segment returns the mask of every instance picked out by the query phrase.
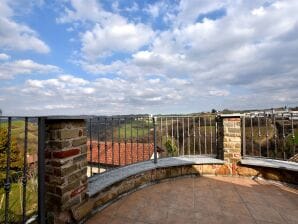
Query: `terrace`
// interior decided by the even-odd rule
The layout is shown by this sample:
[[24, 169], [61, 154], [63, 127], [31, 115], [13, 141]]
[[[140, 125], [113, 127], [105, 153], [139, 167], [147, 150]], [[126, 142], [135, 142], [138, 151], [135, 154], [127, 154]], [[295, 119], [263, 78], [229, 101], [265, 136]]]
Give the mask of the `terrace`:
[[[143, 115], [139, 116], [42, 117], [32, 118], [1, 117], [1, 152], [3, 156], [3, 193], [0, 199], [1, 223], [29, 223], [37, 221], [41, 223], [213, 223], [228, 223], [232, 222], [257, 223], [262, 222], [293, 223], [297, 220], [298, 198], [297, 186], [298, 182], [297, 146], [298, 136], [298, 113], [294, 111], [286, 111], [280, 112], [269, 111], [262, 113], [232, 114], [218, 114], [154, 116]], [[37, 189], [38, 193], [32, 198], [33, 192]], [[23, 158], [19, 162], [16, 157]]]

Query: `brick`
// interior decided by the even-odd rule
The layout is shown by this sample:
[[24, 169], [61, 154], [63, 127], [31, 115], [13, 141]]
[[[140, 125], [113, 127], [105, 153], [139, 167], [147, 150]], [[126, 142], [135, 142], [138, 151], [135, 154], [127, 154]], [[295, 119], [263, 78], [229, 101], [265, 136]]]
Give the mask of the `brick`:
[[74, 158], [73, 159], [74, 164], [75, 163], [80, 162], [86, 160], [87, 162], [87, 154], [85, 154], [87, 153], [83, 154]]
[[68, 192], [69, 192], [74, 189], [78, 188], [80, 185], [80, 180], [78, 180], [74, 182], [69, 184], [62, 187], [58, 186], [56, 189], [56, 194], [61, 196]]
[[62, 185], [66, 183], [66, 182], [65, 178], [61, 177], [57, 177], [57, 176], [50, 175], [48, 180], [47, 182], [51, 184], [58, 185]]
[[59, 167], [69, 165], [73, 163], [72, 159], [68, 159], [60, 160], [62, 159], [58, 159], [54, 160], [50, 160], [49, 163], [50, 164], [54, 167]]
[[63, 211], [69, 210], [72, 206], [79, 204], [81, 202], [81, 198], [80, 195], [78, 195], [74, 197], [67, 201], [62, 204], [61, 209]]
[[72, 146], [75, 147], [83, 145], [86, 145], [87, 143], [87, 137], [84, 136], [84, 137], [77, 138], [72, 140]]
[[83, 176], [86, 176], [87, 170], [88, 169], [81, 169], [83, 170], [79, 170], [76, 172], [67, 177], [68, 184], [69, 183], [71, 183], [79, 179]]
[[74, 197], [79, 194], [80, 194], [86, 190], [87, 189], [87, 185], [84, 185], [80, 186], [80, 187], [76, 189], [71, 192], [70, 197]]
[[86, 144], [82, 146], [81, 147], [81, 154], [85, 154], [87, 152], [87, 148], [88, 149]]
[[54, 168], [54, 175], [59, 176], [65, 176], [72, 173], [77, 170], [78, 166], [75, 164], [72, 165], [67, 167]]
[[55, 130], [62, 129], [66, 127], [66, 123], [60, 121], [60, 123], [58, 120], [58, 122], [54, 120], [48, 120], [47, 119], [46, 124], [47, 129], [51, 130]]
[[48, 141], [48, 146], [53, 149], [62, 149], [70, 146], [71, 145], [69, 141], [65, 140], [67, 141], [52, 140], [50, 141]]
[[63, 139], [69, 139], [79, 137], [79, 130], [77, 129], [62, 129], [64, 130], [59, 130], [57, 133], [57, 137], [62, 140]]
[[76, 221], [78, 221], [82, 219], [87, 216], [87, 214], [91, 212], [93, 209], [94, 204], [94, 200], [90, 199], [89, 200], [85, 202], [78, 206], [76, 206], [71, 209], [73, 216], [74, 217]]
[[55, 151], [53, 153], [53, 157], [55, 158], [59, 158], [61, 159], [74, 156], [74, 155], [78, 155], [80, 153], [80, 149], [69, 149], [71, 150], [63, 151], [57, 151], [59, 152]]

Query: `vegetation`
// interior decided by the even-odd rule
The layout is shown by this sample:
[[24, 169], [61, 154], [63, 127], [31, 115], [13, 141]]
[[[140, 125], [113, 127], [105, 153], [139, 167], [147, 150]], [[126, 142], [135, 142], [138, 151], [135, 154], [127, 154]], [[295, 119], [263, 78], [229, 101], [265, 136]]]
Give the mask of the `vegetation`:
[[175, 156], [177, 153], [177, 147], [175, 143], [175, 141], [171, 141], [170, 139], [166, 141], [165, 146], [167, 150], [167, 153], [171, 155], [171, 156]]
[[[6, 179], [6, 169], [7, 150], [10, 145], [10, 162], [9, 180], [11, 184], [9, 199], [9, 212], [8, 212], [10, 223], [19, 223], [22, 218], [22, 202], [23, 192], [22, 183], [23, 171], [24, 141], [25, 134], [24, 133], [24, 128], [25, 124], [23, 120], [13, 120], [11, 124], [11, 141], [9, 146], [8, 137], [8, 131], [7, 129], [8, 123], [2, 121], [0, 124], [0, 190], [0, 223], [3, 223], [4, 219], [5, 199], [5, 192], [3, 187]], [[27, 179], [27, 193], [26, 200], [27, 204], [26, 211], [26, 215], [29, 216], [36, 212], [37, 208], [37, 184], [36, 171], [34, 166], [28, 168]], [[36, 154], [37, 144], [37, 125], [33, 122], [28, 122], [28, 154]]]
[[[19, 179], [19, 181], [11, 184], [11, 188], [9, 196], [9, 209], [8, 213], [9, 219], [9, 223], [18, 223], [22, 220], [23, 200], [23, 191], [21, 179]], [[28, 180], [27, 184], [26, 205], [26, 216], [29, 217], [36, 213], [37, 209], [37, 180], [35, 176], [31, 176]], [[3, 188], [1, 188], [0, 191], [0, 223], [4, 223], [5, 197], [5, 193]]]
[[152, 122], [148, 121], [148, 119], [144, 119], [140, 120], [133, 120], [131, 123], [128, 119], [126, 125], [125, 124], [121, 124], [120, 129], [118, 130], [118, 126], [114, 131], [114, 135], [117, 139], [119, 134], [118, 132], [119, 130], [120, 132], [120, 138], [123, 139], [124, 139], [126, 135], [127, 140], [128, 139], [132, 139], [131, 138], [136, 140], [138, 138], [140, 142], [142, 138], [145, 141], [147, 141], [148, 133], [150, 134], [150, 129], [154, 127], [153, 126]]

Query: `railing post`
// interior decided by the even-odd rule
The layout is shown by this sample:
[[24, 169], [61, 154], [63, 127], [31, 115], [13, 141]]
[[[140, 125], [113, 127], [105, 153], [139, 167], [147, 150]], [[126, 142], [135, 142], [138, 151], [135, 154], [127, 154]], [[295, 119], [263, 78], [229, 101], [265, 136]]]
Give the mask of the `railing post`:
[[157, 146], [156, 143], [157, 145], [156, 138], [156, 117], [153, 117], [153, 121], [154, 133], [154, 163], [157, 163]]
[[232, 164], [236, 164], [241, 158], [241, 146], [242, 138], [241, 140], [242, 135], [241, 130], [241, 115], [239, 114], [225, 114], [219, 116], [219, 139], [220, 143], [219, 150], [221, 153], [221, 158], [225, 160], [227, 163]]
[[[45, 160], [43, 157], [39, 158], [39, 167], [40, 171], [45, 173], [44, 179], [40, 179], [41, 185], [45, 183], [46, 192], [42, 187], [40, 189], [44, 195], [39, 195], [39, 199], [40, 203], [45, 202], [45, 206], [47, 214], [47, 223], [73, 223], [72, 216], [76, 211], [75, 207], [84, 202], [86, 198], [87, 182], [87, 146], [86, 123], [84, 119], [79, 117], [48, 117], [41, 125], [40, 131], [44, 130], [41, 134], [42, 138], [40, 138], [40, 149], [45, 149], [41, 155], [45, 155]], [[45, 140], [44, 138], [42, 134], [45, 133]]]
[[45, 128], [45, 118], [39, 117], [38, 120], [38, 223], [40, 224], [44, 224], [46, 220], [45, 219], [45, 137], [46, 133]]

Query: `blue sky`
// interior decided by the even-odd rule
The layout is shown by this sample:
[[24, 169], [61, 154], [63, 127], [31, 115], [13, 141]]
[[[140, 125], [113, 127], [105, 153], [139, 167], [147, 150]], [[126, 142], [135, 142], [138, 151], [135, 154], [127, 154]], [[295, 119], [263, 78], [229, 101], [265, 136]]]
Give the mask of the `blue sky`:
[[235, 109], [264, 108], [282, 106], [298, 106], [298, 2], [293, 0], [282, 1], [268, 0], [236, 1], [222, 0], [218, 1], [196, 0], [155, 1], [59, 0], [19, 0], [15, 1], [1, 0], [0, 5], [0, 107], [6, 115], [111, 114], [152, 113], [186, 113], [228, 108]]

